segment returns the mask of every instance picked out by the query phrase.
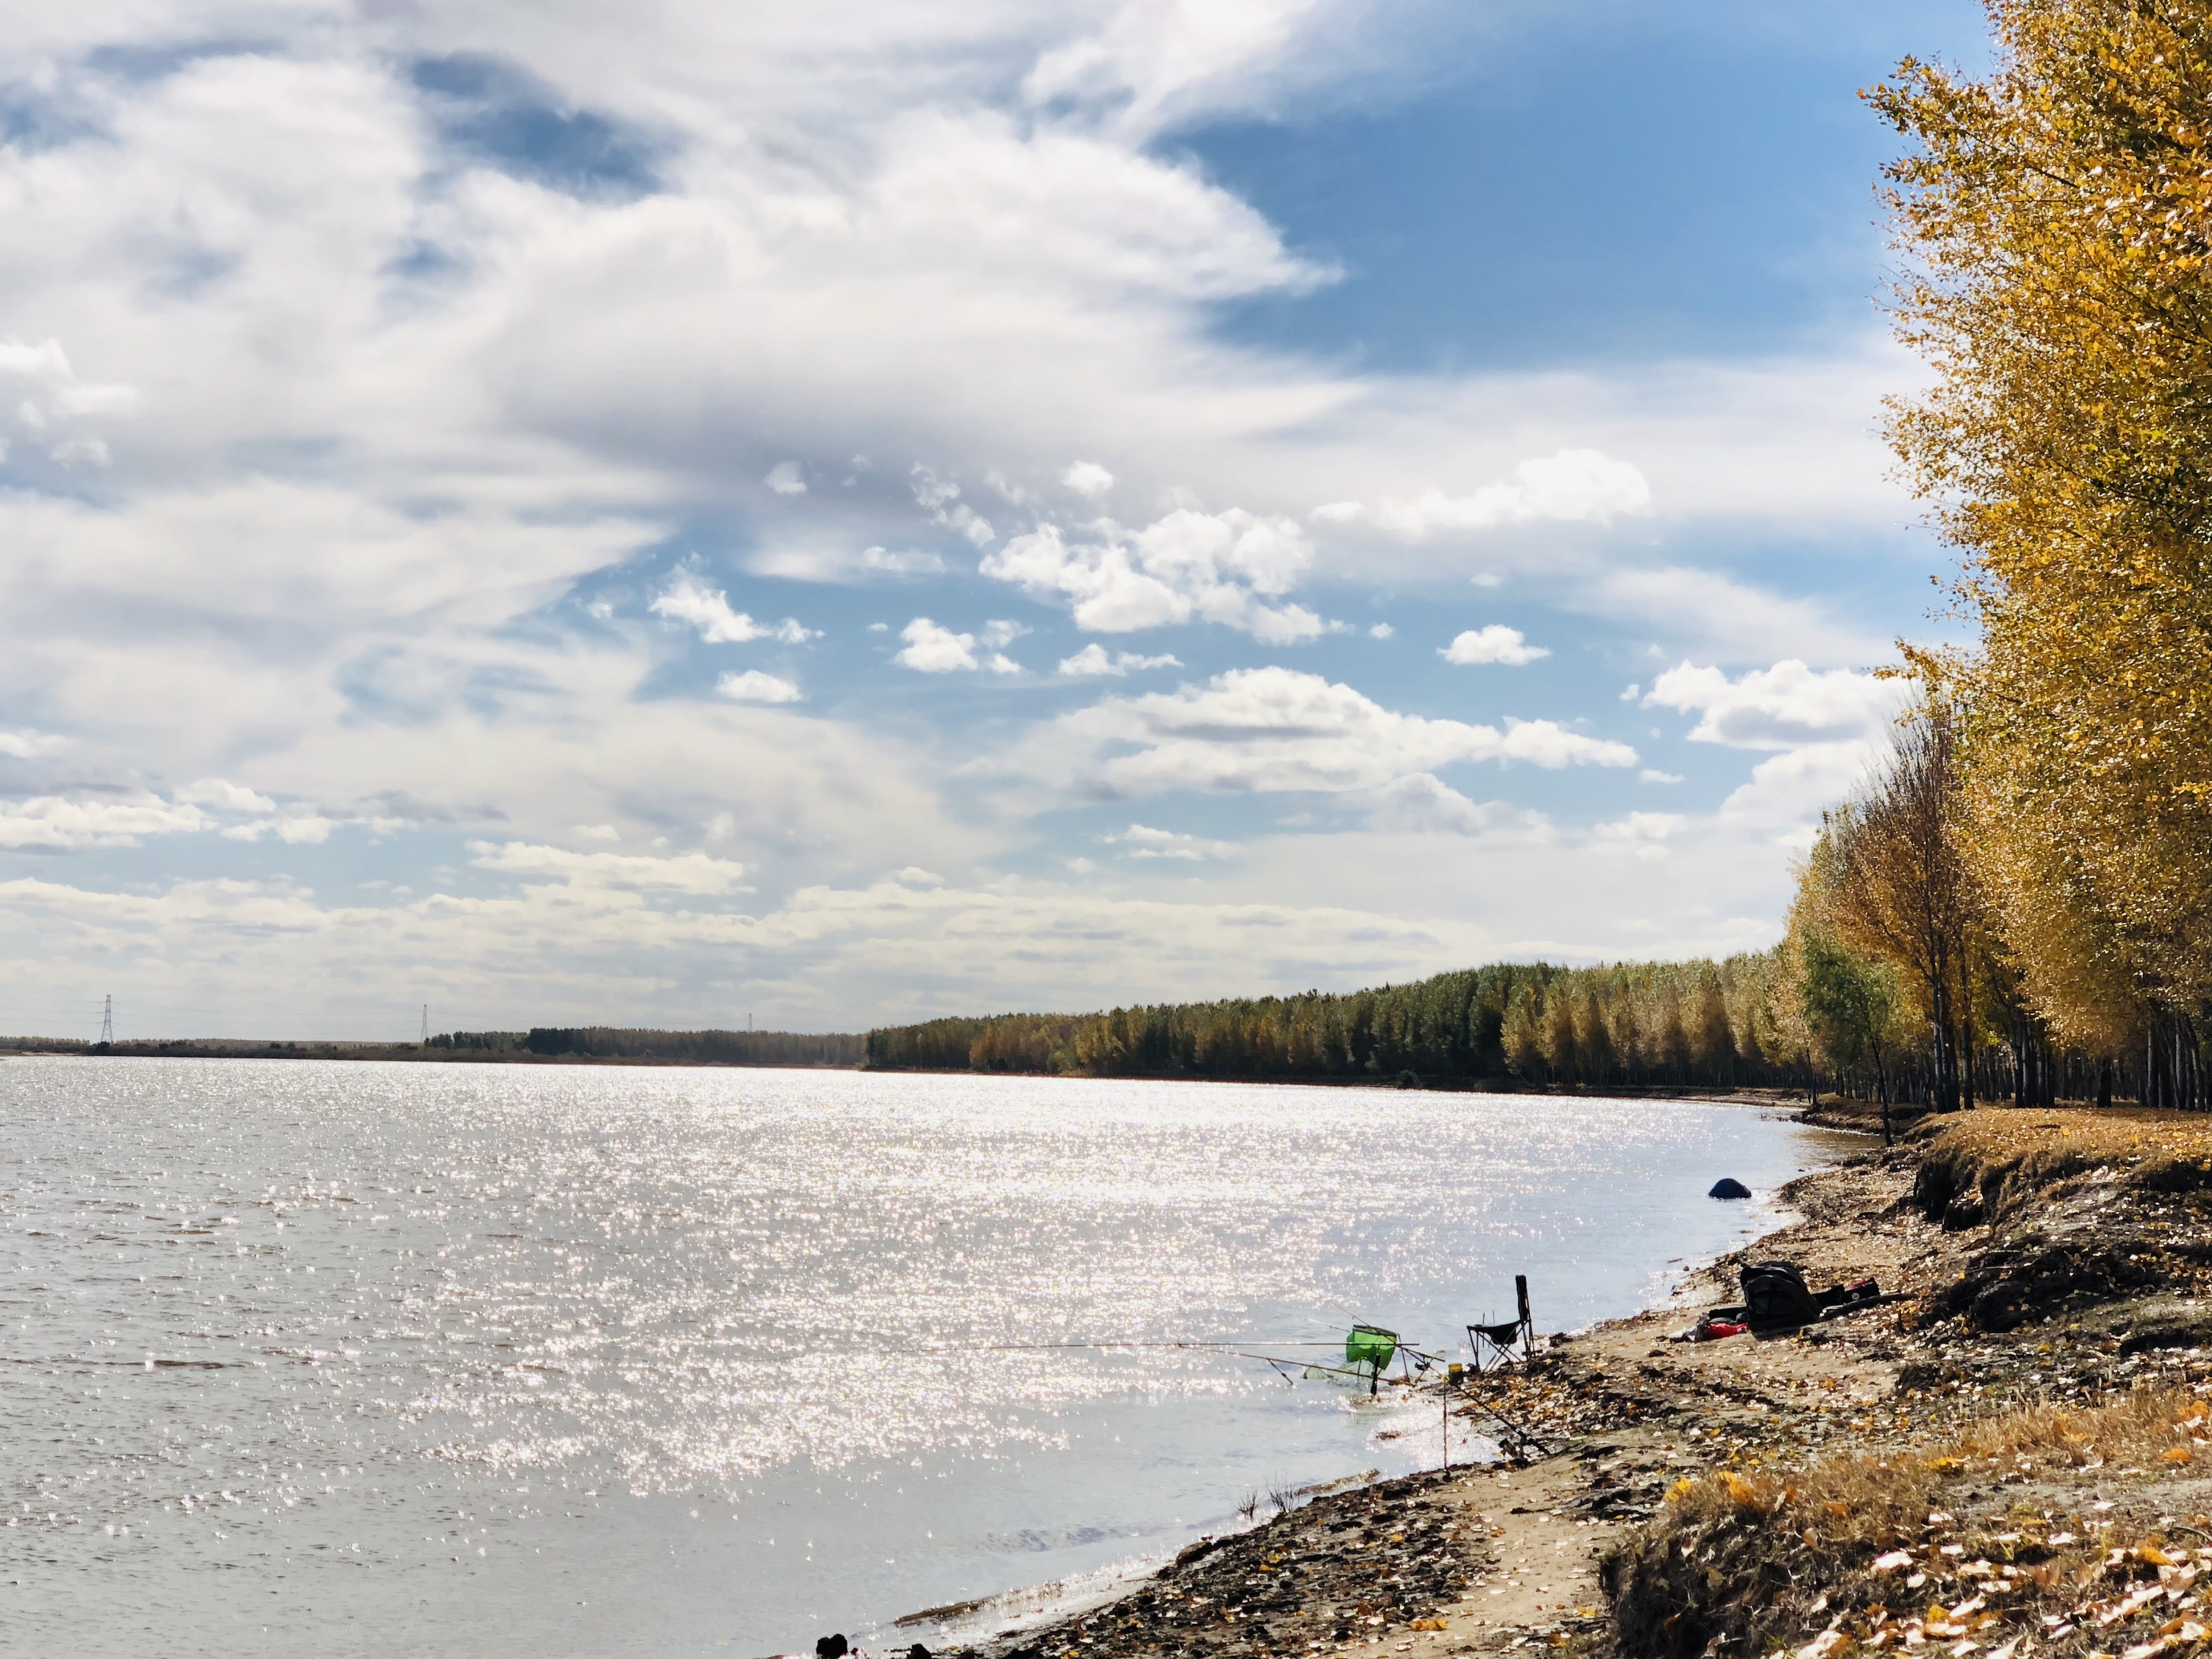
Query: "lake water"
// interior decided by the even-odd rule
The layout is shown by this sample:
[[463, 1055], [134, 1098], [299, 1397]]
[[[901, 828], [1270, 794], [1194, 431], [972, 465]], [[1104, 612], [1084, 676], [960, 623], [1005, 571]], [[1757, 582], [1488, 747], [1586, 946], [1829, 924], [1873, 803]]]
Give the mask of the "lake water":
[[1570, 1328], [1649, 1304], [1680, 1271], [1771, 1224], [1771, 1207], [1705, 1200], [1722, 1174], [1765, 1191], [1853, 1143], [1744, 1107], [1325, 1089], [792, 1072], [31, 1059], [0, 1062], [0, 1635], [11, 1650], [95, 1655], [768, 1656], [835, 1630], [871, 1639], [899, 1613], [1053, 1581], [1094, 1584], [1228, 1523], [1248, 1493], [1437, 1463], [1434, 1407], [1383, 1404], [1232, 1354], [1121, 1344], [1226, 1340], [1260, 1357], [1326, 1359], [1356, 1319], [1451, 1349], [1468, 1321], [1510, 1318], [1515, 1272], [1528, 1274], [1539, 1329]]

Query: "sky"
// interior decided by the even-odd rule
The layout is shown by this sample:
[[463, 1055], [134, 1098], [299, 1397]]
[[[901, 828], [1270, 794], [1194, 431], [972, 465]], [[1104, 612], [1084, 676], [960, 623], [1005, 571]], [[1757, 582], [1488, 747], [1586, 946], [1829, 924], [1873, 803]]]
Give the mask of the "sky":
[[1661, 959], [1763, 948], [1780, 937], [1796, 855], [1887, 732], [1895, 641], [1959, 637], [1936, 582], [1951, 568], [1880, 440], [1881, 402], [1923, 383], [1877, 305], [1891, 263], [1875, 185], [1898, 141], [1856, 100], [1908, 53], [1978, 68], [1988, 53], [1979, 9], [1952, 0], [1653, 8], [1618, 0], [835, 0], [445, 1], [15, 0], [0, 76], [0, 1032], [92, 1037], [112, 995], [116, 1035], [374, 1038], [572, 1024], [847, 1030], [935, 1016], [1358, 988], [1494, 960]]

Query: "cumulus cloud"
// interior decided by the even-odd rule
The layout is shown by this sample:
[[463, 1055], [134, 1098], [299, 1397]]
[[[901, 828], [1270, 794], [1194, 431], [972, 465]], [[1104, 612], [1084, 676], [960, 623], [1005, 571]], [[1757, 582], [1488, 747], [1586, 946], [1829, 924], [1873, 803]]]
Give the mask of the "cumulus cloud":
[[1139, 860], [1164, 860], [1198, 861], [1227, 856], [1239, 850], [1234, 843], [1206, 839], [1132, 823], [1125, 830], [1100, 837], [1102, 843], [1122, 847], [1124, 857]]
[[717, 681], [715, 690], [718, 696], [741, 702], [787, 703], [800, 701], [803, 696], [798, 685], [788, 679], [757, 670], [749, 670], [739, 672], [724, 672]]
[[1002, 647], [1033, 631], [1024, 624], [1009, 620], [988, 620], [980, 635], [985, 646], [994, 648]]
[[1650, 507], [1652, 493], [1638, 469], [1591, 449], [1572, 449], [1520, 463], [1511, 479], [1485, 485], [1467, 496], [1453, 497], [1434, 489], [1411, 500], [1387, 499], [1371, 506], [1355, 501], [1330, 503], [1314, 508], [1313, 517], [1329, 524], [1366, 524], [1407, 541], [1419, 542], [1439, 532], [1476, 531], [1546, 520], [1603, 523], [1620, 515], [1647, 513]]
[[1439, 649], [1439, 654], [1455, 665], [1522, 665], [1550, 655], [1548, 647], [1531, 647], [1519, 629], [1499, 624], [1490, 624], [1478, 630], [1464, 630], [1455, 637], [1449, 647]]
[[0, 340], [0, 392], [13, 392], [12, 434], [0, 438], [0, 459], [18, 442], [40, 451], [65, 470], [84, 465], [106, 467], [112, 457], [106, 439], [83, 428], [91, 421], [128, 415], [138, 407], [139, 395], [135, 388], [123, 385], [88, 383], [78, 376], [59, 340], [49, 338], [33, 344], [13, 337]]
[[202, 831], [214, 827], [213, 821], [192, 804], [174, 804], [149, 793], [117, 799], [74, 799], [50, 796], [0, 803], [0, 849], [62, 852], [139, 845], [141, 837]]
[[1664, 858], [1668, 853], [1667, 842], [1689, 825], [1689, 817], [1680, 814], [1633, 811], [1620, 819], [1596, 825], [1590, 832], [1589, 843], [1595, 849], [1649, 860]]
[[[1218, 514], [1211, 577], [1079, 520], [1104, 505], [1240, 503], [1261, 524], [1337, 495], [1378, 503], [1358, 577], [1412, 544], [1498, 526], [1599, 523], [1603, 497], [1511, 464], [1573, 446], [1634, 458], [1669, 512], [1887, 526], [1900, 515], [1862, 411], [1902, 381], [1895, 354], [1599, 374], [1374, 375], [1220, 339], [1206, 307], [1224, 297], [1302, 291], [1333, 273], [1291, 252], [1262, 214], [1155, 139], [1165, 122], [1266, 106], [1297, 77], [1341, 78], [1331, 21], [1376, 14], [1344, 3], [998, 8], [541, 9], [526, 28], [479, 8], [383, 8], [335, 33], [316, 5], [276, 0], [234, 29], [143, 6], [27, 11], [17, 104], [37, 142], [0, 148], [0, 192], [12, 205], [11, 313], [38, 329], [0, 354], [0, 437], [14, 443], [0, 514], [10, 595], [0, 623], [0, 698], [41, 732], [0, 742], [19, 761], [69, 751], [116, 778], [219, 775], [251, 753], [259, 800], [325, 802], [289, 811], [158, 800], [133, 831], [98, 801], [42, 813], [41, 849], [184, 830], [187, 807], [259, 839], [225, 878], [142, 889], [151, 860], [116, 860], [108, 891], [9, 886], [17, 960], [43, 965], [80, 937], [88, 962], [167, 959], [185, 978], [234, 974], [241, 939], [283, 991], [316, 977], [404, 988], [441, 973], [527, 988], [501, 1006], [526, 1013], [588, 978], [594, 1004], [656, 1010], [672, 978], [697, 985], [709, 1018], [741, 954], [771, 974], [796, 1018], [836, 1005], [867, 1019], [927, 982], [938, 1000], [994, 1006], [1047, 962], [1078, 992], [1125, 968], [1133, 991], [1213, 993], [1226, 973], [1297, 983], [1470, 958], [1414, 908], [1331, 908], [1352, 878], [1335, 861], [1309, 872], [1319, 906], [1098, 907], [1001, 885], [988, 864], [1027, 834], [968, 813], [934, 745], [694, 699], [640, 698], [669, 641], [618, 623], [681, 580], [623, 590], [686, 538], [797, 579], [887, 582], [939, 575], [1056, 502], [1076, 574], [1030, 589], [1122, 632], [1147, 605], [1273, 638], [1311, 638], [1322, 619], [1292, 603], [1308, 566], [1274, 586], [1235, 564], [1246, 534]], [[611, 813], [724, 830], [776, 863], [780, 908], [641, 918], [632, 890], [532, 878], [519, 896], [436, 899], [372, 918], [266, 879], [295, 839], [405, 819], [535, 844]], [[513, 58], [559, 113], [647, 135], [628, 176], [557, 177], [539, 157], [453, 137], [412, 70], [455, 52]], [[1576, 579], [1607, 616], [1756, 639], [1775, 611], [1728, 621], [1741, 589], [1662, 573], [1667, 604], [1598, 568]], [[689, 570], [691, 615], [651, 614], [726, 644], [781, 636]], [[814, 889], [823, 871], [888, 868], [911, 858], [948, 872], [951, 895], [927, 910], [907, 887]], [[1802, 634], [1724, 664], [1870, 659], [1808, 604]], [[1079, 749], [1080, 784], [1099, 763], [1213, 740], [1182, 727]], [[1462, 811], [1399, 773], [1370, 814]], [[1067, 660], [1126, 674], [1173, 660], [1085, 651]], [[1313, 772], [1330, 775], [1357, 737], [1324, 726]], [[410, 799], [388, 812], [334, 805], [371, 789]], [[1542, 538], [1514, 536], [1484, 551], [1502, 570]], [[1403, 735], [1390, 765], [1450, 766]], [[1544, 722], [1495, 732], [1541, 744]]]
[[1395, 629], [1392, 625], [1387, 623], [1379, 623], [1370, 627], [1368, 631], [1371, 638], [1378, 640], [1387, 640], [1395, 636]]
[[218, 778], [205, 778], [174, 793], [176, 801], [233, 811], [267, 813], [275, 811], [276, 802], [250, 789]]
[[265, 834], [273, 833], [280, 842], [292, 845], [319, 845], [326, 842], [333, 831], [340, 826], [340, 821], [305, 808], [279, 817], [263, 818], [227, 827], [220, 831], [222, 839], [243, 842], [257, 842]]
[[1781, 846], [1801, 849], [1810, 845], [1816, 834], [1820, 812], [1840, 800], [1865, 775], [1872, 749], [1869, 740], [1809, 744], [1769, 757], [1754, 766], [1748, 780], [1725, 798], [1717, 818], [1723, 824], [1761, 834]]
[[70, 747], [73, 740], [64, 736], [24, 730], [12, 731], [0, 730], [0, 754], [19, 759], [39, 758], [59, 753]]
[[976, 639], [972, 634], [953, 632], [927, 617], [917, 617], [900, 632], [906, 647], [892, 656], [896, 664], [923, 672], [938, 673], [975, 670], [979, 665], [975, 652]]
[[1025, 763], [1033, 771], [1065, 775], [1073, 758], [1076, 781], [1109, 796], [1139, 796], [1183, 789], [1224, 792], [1345, 791], [1380, 788], [1395, 780], [1460, 761], [1519, 761], [1550, 769], [1583, 763], [1612, 767], [1634, 764], [1636, 752], [1626, 744], [1575, 733], [1549, 720], [1507, 720], [1504, 729], [1398, 714], [1340, 684], [1279, 666], [1226, 672], [1201, 686], [1126, 699], [1111, 698], [1052, 722], [1030, 742]]
[[916, 501], [928, 513], [933, 522], [956, 531], [980, 549], [996, 539], [996, 532], [990, 524], [960, 499], [961, 489], [955, 482], [939, 478], [931, 468], [918, 464], [913, 470], [912, 487]]
[[1313, 562], [1312, 544], [1294, 520], [1231, 508], [1217, 515], [1182, 507], [1134, 532], [1102, 519], [1073, 543], [1059, 526], [1047, 523], [983, 558], [981, 574], [1018, 585], [1035, 596], [1070, 598], [1074, 621], [1086, 631], [1115, 633], [1200, 619], [1238, 629], [1268, 644], [1314, 639], [1325, 629], [1321, 618], [1299, 605], [1262, 603], [1291, 592]]
[[1502, 827], [1532, 834], [1543, 834], [1549, 827], [1543, 816], [1498, 802], [1477, 803], [1425, 771], [1396, 778], [1373, 793], [1368, 819], [1374, 828], [1385, 832], [1472, 836], [1486, 835]]
[[803, 643], [817, 635], [790, 617], [773, 625], [757, 623], [750, 615], [732, 610], [724, 591], [709, 589], [693, 571], [678, 570], [669, 587], [652, 599], [649, 609], [664, 618], [695, 628], [706, 643], [747, 643], [767, 637], [791, 644]]
[[1071, 657], [1060, 660], [1058, 673], [1072, 678], [1123, 677], [1130, 673], [1166, 667], [1182, 667], [1180, 661], [1171, 654], [1144, 655], [1126, 652], [1110, 653], [1095, 641]]
[[560, 881], [574, 887], [707, 896], [742, 892], [746, 866], [697, 852], [659, 857], [596, 852], [587, 853], [516, 842], [499, 843], [478, 841], [468, 843], [473, 863], [480, 868], [524, 878]]
[[795, 496], [807, 493], [807, 486], [800, 464], [794, 461], [782, 461], [773, 466], [762, 480], [772, 492], [780, 496]]
[[1060, 475], [1060, 481], [1065, 487], [1087, 499], [1097, 501], [1111, 490], [1115, 482], [1115, 476], [1106, 467], [1093, 462], [1079, 460], [1067, 467]]
[[1814, 671], [1800, 659], [1784, 659], [1766, 669], [1747, 672], [1732, 680], [1718, 667], [1685, 661], [1659, 676], [1641, 705], [1697, 713], [1701, 718], [1688, 735], [1694, 740], [1751, 749], [1787, 749], [1807, 744], [1873, 738], [1886, 729], [1909, 697], [1909, 690], [1900, 684], [1846, 670]]

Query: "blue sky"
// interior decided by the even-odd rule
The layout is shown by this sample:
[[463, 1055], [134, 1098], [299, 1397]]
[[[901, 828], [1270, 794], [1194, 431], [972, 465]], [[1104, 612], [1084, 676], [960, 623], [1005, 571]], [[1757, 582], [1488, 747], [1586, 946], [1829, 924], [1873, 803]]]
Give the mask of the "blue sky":
[[1502, 957], [1586, 960], [1755, 949], [1778, 936], [1793, 853], [1879, 740], [1894, 693], [1867, 675], [1899, 635], [1942, 636], [1929, 576], [1946, 569], [1875, 434], [1881, 399], [1920, 383], [1874, 305], [1887, 258], [1872, 187], [1893, 143], [1854, 97], [1907, 52], [1978, 63], [1982, 21], [1969, 5], [1650, 8], [1134, 0], [1124, 5], [523, 6], [474, 0], [426, 15], [264, 0], [42, 19], [5, 49], [0, 261], [0, 544], [9, 571], [0, 666], [0, 1029], [86, 1034], [112, 993], [125, 1034], [389, 1035], [560, 1022], [846, 1027], [933, 1014], [1352, 986]]

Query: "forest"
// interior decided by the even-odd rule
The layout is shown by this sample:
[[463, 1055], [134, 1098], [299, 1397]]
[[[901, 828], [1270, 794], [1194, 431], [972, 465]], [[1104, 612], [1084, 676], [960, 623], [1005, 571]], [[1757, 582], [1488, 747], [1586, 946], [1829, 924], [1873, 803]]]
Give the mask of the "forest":
[[709, 1064], [779, 1066], [852, 1066], [860, 1064], [865, 1048], [859, 1034], [707, 1030], [688, 1031], [605, 1028], [533, 1028], [528, 1031], [453, 1032], [433, 1036], [425, 1046], [430, 1049], [522, 1052], [538, 1055], [692, 1061]]
[[868, 1033], [870, 1066], [1279, 1079], [1510, 1079], [1589, 1085], [1805, 1084], [1813, 1075], [1778, 1027], [1774, 952], [1711, 962], [1587, 969], [1502, 963], [1373, 990], [1121, 1008], [1084, 1016], [1022, 1015], [941, 1021]]
[[1878, 1101], [1957, 1109], [1996, 1097], [2039, 1106], [2063, 1099], [2205, 1109], [2212, 1014], [2212, 27], [2204, 10], [2115, 0], [1991, 0], [1996, 67], [1984, 79], [1914, 60], [1863, 96], [1907, 149], [1884, 173], [1897, 270], [1885, 298], [1899, 338], [1929, 367], [1926, 389], [1888, 403], [1886, 434], [1956, 563], [1948, 597], [1972, 642], [1935, 651], [1903, 643], [1889, 674], [1911, 684], [1911, 705], [1857, 787], [1824, 816], [1778, 947], [1724, 960], [1580, 968], [1499, 964], [1375, 990], [932, 1023], [869, 1033], [868, 1064], [1127, 1075], [1506, 1080], [1572, 1086], [1820, 1085]]

